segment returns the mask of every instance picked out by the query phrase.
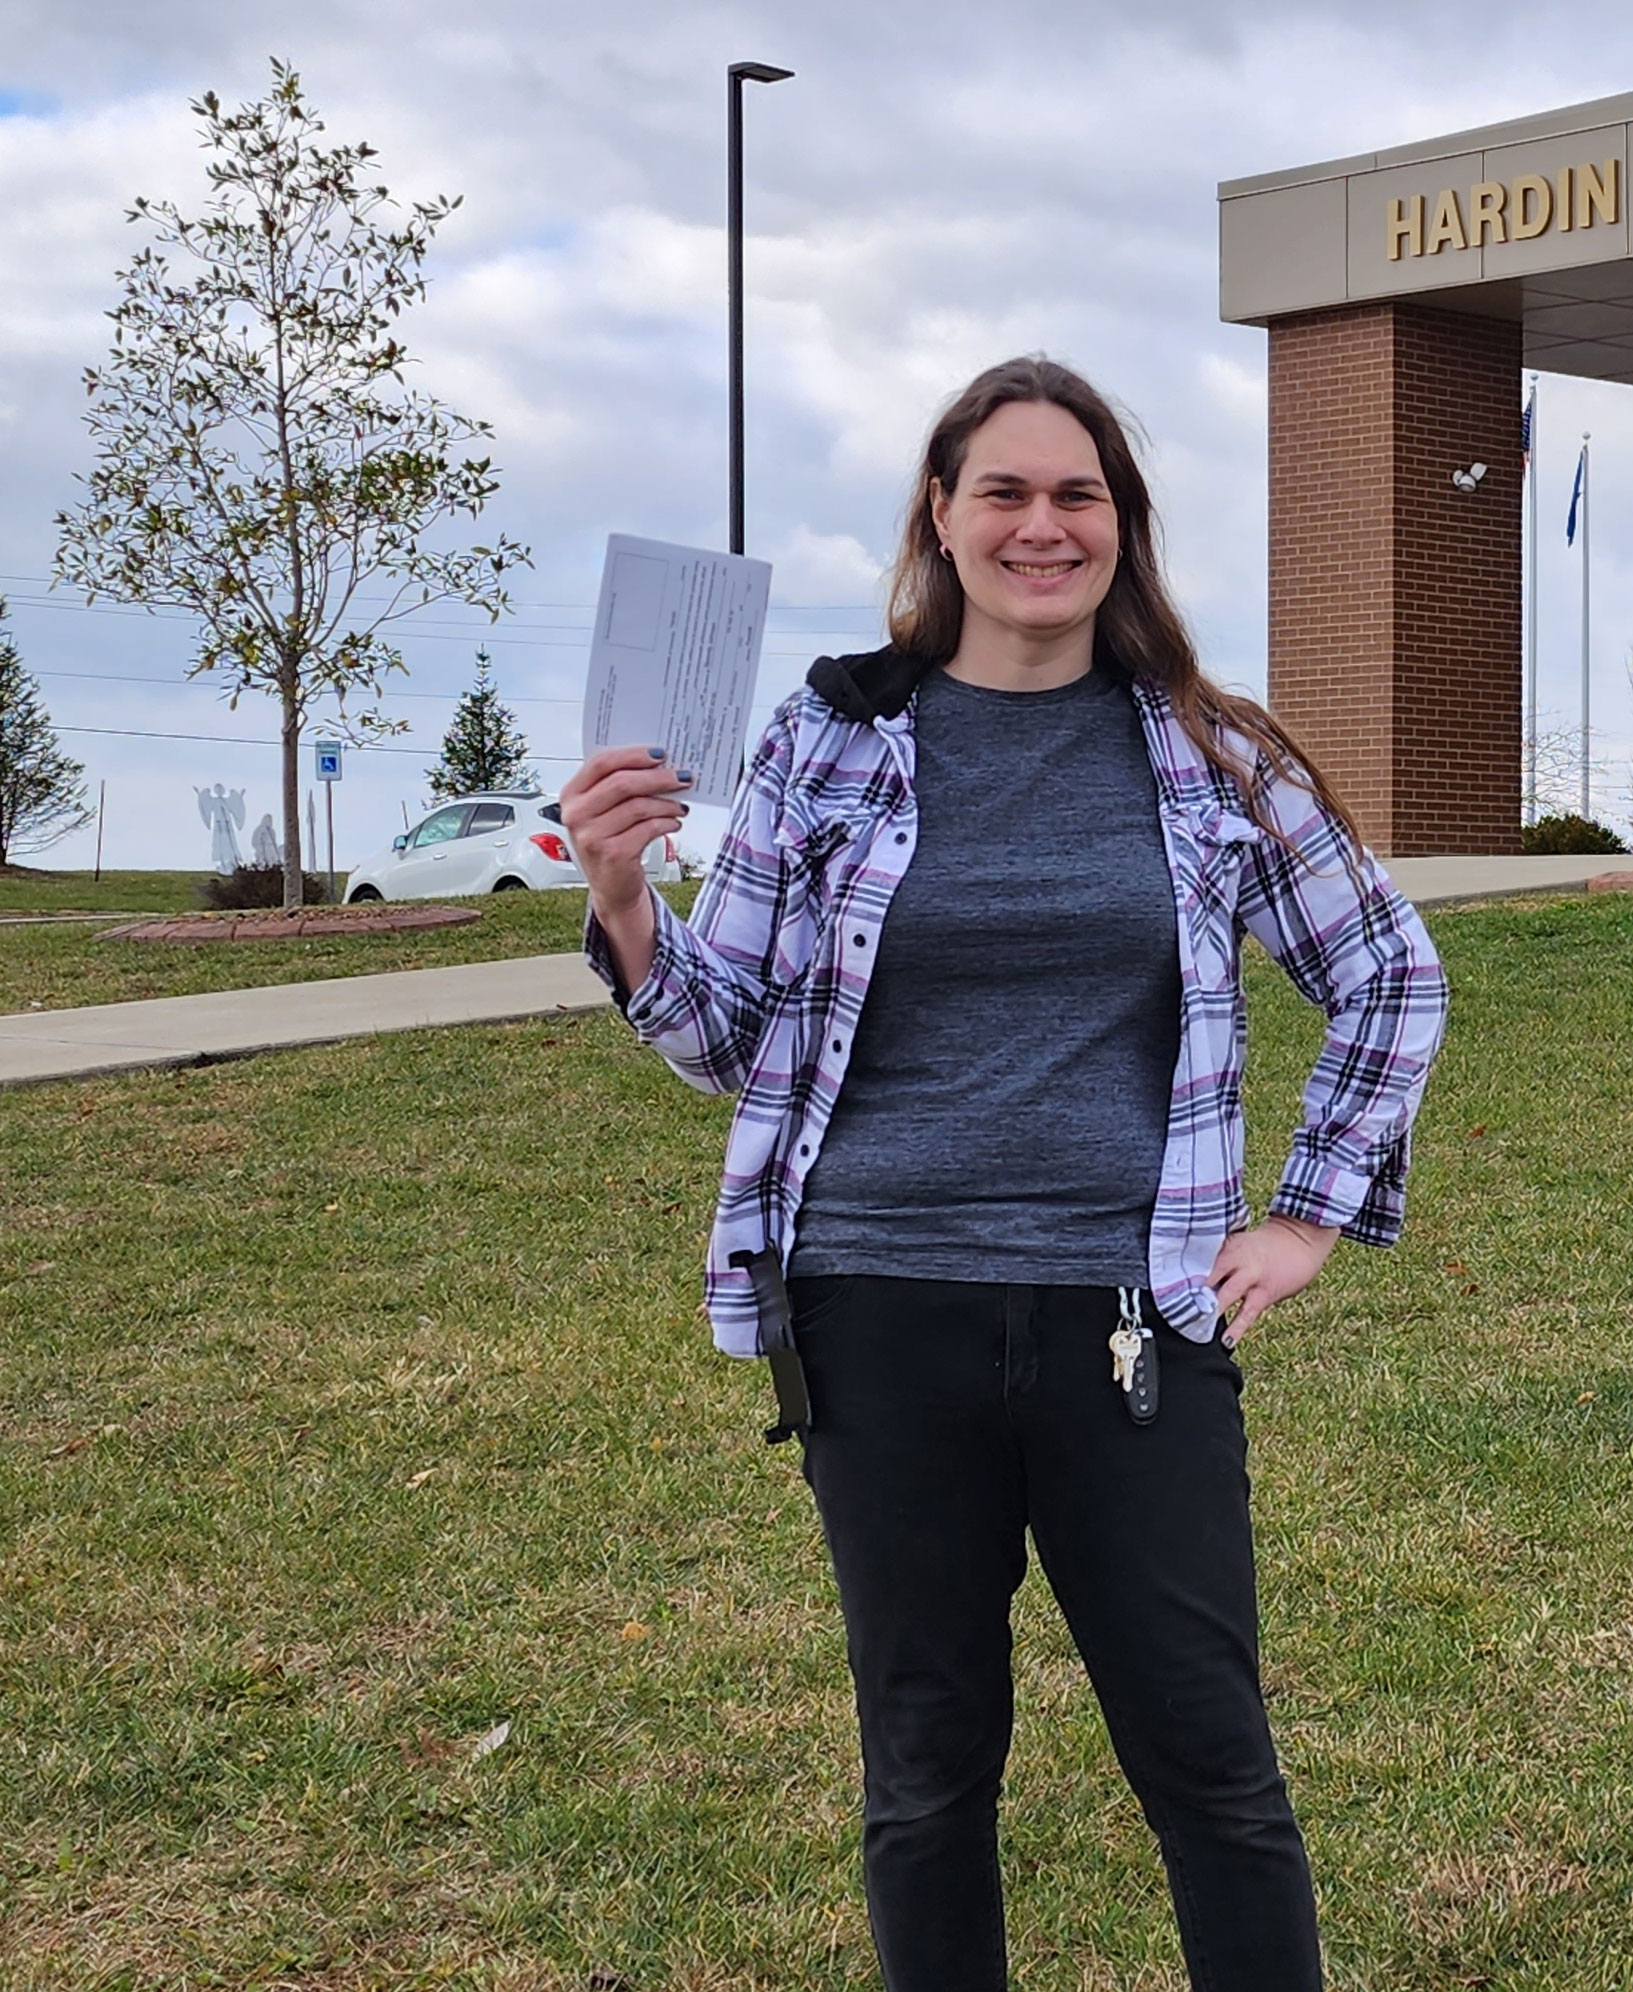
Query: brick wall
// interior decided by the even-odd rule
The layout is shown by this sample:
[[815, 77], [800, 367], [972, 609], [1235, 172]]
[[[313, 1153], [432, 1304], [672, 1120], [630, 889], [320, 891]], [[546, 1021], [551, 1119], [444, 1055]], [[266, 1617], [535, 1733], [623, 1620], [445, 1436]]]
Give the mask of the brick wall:
[[[1515, 852], [1519, 847], [1522, 712], [1519, 385], [1520, 327], [1411, 306], [1367, 305], [1282, 319], [1270, 328], [1270, 703], [1355, 808], [1369, 842], [1384, 855]], [[1490, 466], [1476, 494], [1466, 497], [1451, 484], [1451, 471], [1477, 460]]]

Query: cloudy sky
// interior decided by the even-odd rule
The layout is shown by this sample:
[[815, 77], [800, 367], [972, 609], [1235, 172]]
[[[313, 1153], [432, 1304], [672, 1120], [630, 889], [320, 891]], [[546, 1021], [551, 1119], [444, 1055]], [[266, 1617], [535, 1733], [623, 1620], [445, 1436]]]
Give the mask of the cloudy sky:
[[[57, 512], [89, 462], [79, 374], [106, 348], [114, 272], [138, 242], [123, 213], [136, 193], [202, 204], [202, 158], [188, 100], [210, 87], [230, 101], [262, 93], [270, 55], [292, 59], [334, 139], [369, 139], [395, 194], [463, 193], [433, 252], [431, 298], [404, 327], [424, 387], [494, 426], [505, 485], [486, 522], [532, 544], [536, 568], [517, 577], [514, 615], [484, 639], [546, 781], [561, 781], [575, 757], [587, 627], [607, 531], [725, 543], [724, 65], [749, 58], [795, 69], [795, 81], [748, 91], [749, 548], [776, 564], [760, 701], [769, 710], [817, 650], [868, 645], [912, 454], [936, 405], [977, 368], [1017, 351], [1045, 349], [1085, 370], [1141, 419], [1177, 588], [1216, 676], [1262, 691], [1265, 641], [1265, 335], [1217, 321], [1217, 181], [1382, 147], [1633, 88], [1633, 13], [1596, 4], [1514, 7], [1447, 0], [1147, 0], [1137, 9], [1090, 0], [761, 0], [761, 4], [443, 0], [137, 0], [9, 0], [0, 74], [0, 579], [15, 635], [70, 749], [107, 788], [107, 862], [202, 867], [209, 850], [193, 787], [244, 787], [252, 821], [277, 804], [273, 711], [252, 700], [231, 713], [205, 682], [185, 683], [190, 625], [47, 594]], [[1594, 432], [1595, 696], [1606, 768], [1599, 813], [1626, 819], [1633, 747], [1633, 390], [1543, 377], [1542, 708], [1563, 728], [1576, 720], [1577, 580], [1562, 532], [1580, 432]], [[394, 749], [351, 756], [337, 804], [338, 862], [355, 862], [413, 815], [482, 629], [444, 607], [408, 628], [394, 709], [413, 729]], [[45, 861], [89, 864], [89, 832]]]

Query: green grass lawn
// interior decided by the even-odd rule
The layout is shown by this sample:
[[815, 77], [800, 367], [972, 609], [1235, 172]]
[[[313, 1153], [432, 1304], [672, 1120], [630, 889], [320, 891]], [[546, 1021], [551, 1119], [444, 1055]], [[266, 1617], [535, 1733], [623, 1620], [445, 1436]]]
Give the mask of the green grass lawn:
[[[1, 1096], [0, 1575], [0, 1985], [18, 1990], [465, 1987], [471, 1992], [836, 1992], [875, 1984], [856, 1875], [855, 1750], [841, 1627], [794, 1448], [765, 1449], [766, 1378], [710, 1354], [694, 1302], [728, 1104], [693, 1095], [606, 1015], [394, 1037], [208, 1069], [40, 1087]], [[1633, 1130], [1633, 901], [1608, 897], [1460, 912], [1434, 922], [1456, 985], [1455, 1027], [1420, 1126], [1409, 1239], [1393, 1254], [1341, 1248], [1316, 1291], [1269, 1318], [1245, 1343], [1271, 1711], [1313, 1850], [1335, 1992], [1624, 1992], [1633, 1982], [1633, 1284], [1628, 1179]], [[1019, 1599], [1018, 1728], [1005, 1811], [1015, 1982], [1033, 1992], [1175, 1992], [1184, 1983], [1152, 1849], [1037, 1575]], [[1261, 960], [1253, 973], [1252, 1179], [1262, 1203], [1316, 1038], [1315, 1023]], [[478, 1761], [472, 1745], [507, 1719], [509, 1740]]]
[[[448, 903], [475, 905], [482, 915], [480, 923], [424, 932], [362, 934], [312, 940], [252, 940], [183, 944], [130, 940], [100, 940], [98, 924], [0, 924], [0, 1013], [59, 1008], [577, 950], [582, 942], [585, 896], [581, 889], [498, 894]], [[151, 887], [141, 910], [180, 910], [193, 907], [196, 881], [180, 874], [125, 874], [125, 880], [173, 880], [173, 887]], [[103, 883], [114, 896], [127, 896], [127, 908], [110, 908], [110, 926], [118, 924], [117, 914], [142, 902], [142, 886], [113, 886], [105, 876]], [[698, 887], [689, 883], [662, 889], [676, 907], [688, 909]], [[64, 904], [86, 897], [69, 887]], [[16, 880], [0, 880], [0, 888], [15, 886]]]
[[0, 914], [50, 914], [70, 912], [174, 912], [196, 907], [202, 873], [104, 870], [99, 880], [89, 871], [56, 872], [41, 868], [14, 866], [0, 868]]

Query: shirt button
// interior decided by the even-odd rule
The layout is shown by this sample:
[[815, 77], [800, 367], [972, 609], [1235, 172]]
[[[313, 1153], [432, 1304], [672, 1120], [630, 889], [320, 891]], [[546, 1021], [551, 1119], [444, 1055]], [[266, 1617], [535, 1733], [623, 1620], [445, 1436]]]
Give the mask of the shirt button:
[[899, 845], [904, 844], [907, 840], [907, 833], [899, 830], [895, 835], [895, 842]]
[[800, 1153], [802, 1157], [808, 1156], [810, 1152], [809, 1144], [803, 1143], [800, 1146]]
[[843, 1047], [842, 1040], [837, 1038], [832, 1041], [832, 1050], [837, 1053], [842, 1051]]
[[855, 934], [853, 937], [853, 943], [859, 947], [865, 946], [867, 937], [863, 934]]

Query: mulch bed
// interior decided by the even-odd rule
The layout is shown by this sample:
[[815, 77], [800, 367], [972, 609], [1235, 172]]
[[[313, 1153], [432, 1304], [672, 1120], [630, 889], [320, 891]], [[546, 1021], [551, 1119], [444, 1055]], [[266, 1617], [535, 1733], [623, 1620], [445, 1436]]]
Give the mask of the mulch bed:
[[1633, 892], [1633, 870], [1623, 870], [1603, 873], [1589, 880], [1586, 888], [1589, 893], [1608, 892]]
[[266, 939], [288, 940], [427, 929], [473, 923], [481, 918], [479, 909], [434, 905], [369, 902], [352, 906], [189, 914], [144, 919], [102, 931], [98, 940], [146, 940], [193, 943]]

